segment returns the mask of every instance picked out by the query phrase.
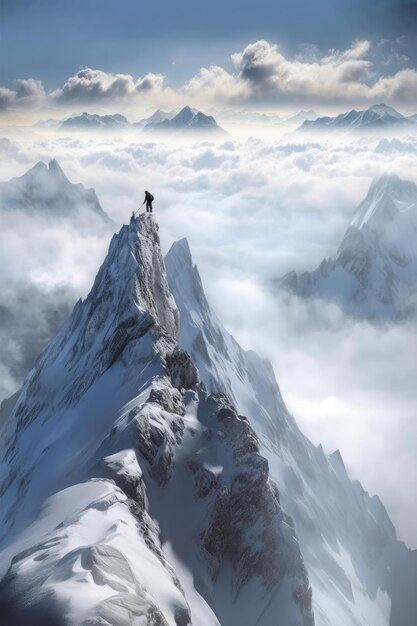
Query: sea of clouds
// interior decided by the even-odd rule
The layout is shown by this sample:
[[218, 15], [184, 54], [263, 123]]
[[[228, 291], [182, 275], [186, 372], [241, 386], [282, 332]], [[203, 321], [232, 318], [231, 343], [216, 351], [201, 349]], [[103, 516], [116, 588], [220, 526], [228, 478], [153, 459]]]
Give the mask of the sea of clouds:
[[[228, 329], [245, 348], [253, 348], [272, 361], [283, 396], [304, 432], [316, 443], [322, 442], [328, 453], [339, 447], [352, 477], [360, 479], [366, 489], [381, 496], [400, 533], [410, 546], [417, 546], [415, 486], [417, 478], [416, 363], [417, 335], [415, 323], [379, 326], [348, 318], [334, 304], [301, 301], [278, 292], [272, 281], [290, 270], [311, 270], [336, 251], [358, 203], [364, 198], [372, 178], [389, 171], [416, 181], [417, 139], [333, 141], [305, 141], [289, 137], [267, 142], [256, 139], [193, 144], [141, 143], [137, 136], [119, 138], [52, 135], [16, 131], [0, 141], [1, 180], [22, 174], [39, 160], [57, 159], [70, 180], [95, 188], [102, 206], [119, 228], [142, 202], [145, 188], [155, 195], [155, 210], [164, 251], [177, 239], [187, 236], [209, 300]], [[76, 228], [78, 224], [3, 212], [0, 239], [0, 399], [14, 393], [44, 344], [66, 316], [78, 297], [85, 297], [108, 247], [112, 232]]]

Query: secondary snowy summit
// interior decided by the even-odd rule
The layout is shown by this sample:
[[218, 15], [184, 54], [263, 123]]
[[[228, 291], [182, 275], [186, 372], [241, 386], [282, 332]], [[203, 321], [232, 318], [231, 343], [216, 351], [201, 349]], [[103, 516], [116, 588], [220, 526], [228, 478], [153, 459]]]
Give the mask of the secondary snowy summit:
[[358, 317], [365, 317], [372, 320], [399, 319], [413, 315], [417, 310], [417, 185], [410, 181], [405, 181], [394, 175], [384, 175], [373, 182], [364, 201], [360, 204], [334, 258], [325, 259], [314, 272], [299, 274], [291, 271], [280, 281], [280, 285], [303, 297], [313, 297], [337, 302], [348, 313]]

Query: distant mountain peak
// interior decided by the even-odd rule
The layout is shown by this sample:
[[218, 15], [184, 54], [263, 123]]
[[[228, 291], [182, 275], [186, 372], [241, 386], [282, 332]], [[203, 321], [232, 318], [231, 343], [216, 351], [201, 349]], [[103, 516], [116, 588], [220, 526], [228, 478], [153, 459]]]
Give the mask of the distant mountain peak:
[[329, 116], [320, 117], [314, 120], [307, 120], [296, 130], [303, 131], [338, 131], [347, 132], [370, 131], [372, 132], [384, 130], [403, 130], [409, 132], [417, 132], [417, 124], [411, 119], [405, 117], [393, 108], [381, 102], [363, 110], [359, 110], [353, 109], [333, 117]]
[[338, 303], [346, 312], [356, 317], [368, 319], [372, 321], [399, 320], [416, 314], [415, 295], [417, 288], [417, 185], [411, 181], [403, 180], [395, 174], [387, 173], [373, 180], [366, 196], [357, 209], [334, 257], [324, 260], [313, 272], [305, 272], [299, 275], [295, 272], [289, 272], [278, 282], [285, 288], [307, 298], [313, 297]]
[[83, 112], [84, 113], [74, 115], [62, 121], [60, 125], [62, 129], [84, 130], [92, 129], [92, 130], [121, 129], [130, 127], [130, 124], [126, 117], [120, 114], [121, 113], [101, 115], [93, 113]]
[[62, 181], [69, 182], [68, 178], [67, 178], [58, 162], [55, 158], [54, 158], [49, 161], [48, 165], [48, 169], [51, 174], [56, 178], [61, 180]]
[[190, 106], [186, 105], [175, 115], [170, 118], [166, 118], [160, 121], [152, 121], [144, 126], [144, 131], [159, 132], [175, 131], [178, 132], [198, 132], [222, 135], [227, 134], [217, 123], [213, 116], [204, 114], [200, 111], [193, 110]]
[[7, 211], [14, 210], [23, 211], [28, 214], [37, 215], [48, 215], [60, 218], [64, 217], [71, 218], [76, 218], [79, 228], [84, 228], [100, 227], [100, 223], [91, 224], [91, 217], [95, 216], [99, 218], [101, 222], [110, 225], [112, 222], [102, 208], [94, 190], [85, 188], [82, 184], [73, 184], [67, 177], [57, 160], [53, 157], [47, 165], [42, 161], [38, 162], [20, 177], [16, 177], [8, 181], [0, 182], [0, 197], [2, 209]]
[[351, 225], [356, 228], [361, 229], [365, 224], [369, 227], [379, 231], [400, 212], [406, 210], [414, 205], [417, 209], [417, 186], [414, 182], [401, 179], [396, 173], [385, 173], [372, 181], [367, 195], [364, 200], [359, 206], [352, 220]]
[[191, 258], [191, 252], [189, 244], [188, 239], [184, 237], [174, 242], [171, 247], [169, 253], [172, 254], [176, 253], [175, 254], [179, 253], [180, 254], [184, 254], [187, 258]]
[[395, 109], [392, 107], [384, 103], [380, 103], [372, 106], [367, 110], [372, 111], [373, 111], [382, 115], [386, 114], [390, 115], [399, 119], [405, 117]]

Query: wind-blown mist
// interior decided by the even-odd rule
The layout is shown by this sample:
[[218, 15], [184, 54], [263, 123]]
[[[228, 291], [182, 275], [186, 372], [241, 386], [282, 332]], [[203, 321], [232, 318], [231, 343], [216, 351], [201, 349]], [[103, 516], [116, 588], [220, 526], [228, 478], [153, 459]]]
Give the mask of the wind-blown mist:
[[[70, 180], [94, 187], [104, 209], [117, 225], [130, 219], [130, 212], [142, 203], [144, 189], [150, 189], [156, 198], [155, 208], [165, 251], [174, 240], [187, 236], [211, 302], [230, 331], [247, 348], [252, 348], [272, 360], [283, 395], [301, 427], [315, 443], [322, 442], [329, 453], [339, 447], [353, 477], [360, 478], [366, 489], [380, 494], [402, 536], [412, 546], [417, 545], [414, 523], [417, 512], [417, 503], [412, 501], [417, 469], [415, 458], [417, 392], [415, 388], [417, 335], [413, 323], [380, 327], [346, 318], [335, 305], [302, 301], [275, 293], [270, 286], [272, 280], [291, 270], [313, 270], [322, 259], [334, 253], [358, 203], [362, 200], [373, 177], [389, 170], [405, 178], [416, 179], [417, 145], [416, 139], [324, 143], [319, 141], [266, 143], [258, 140], [179, 146], [151, 143], [141, 144], [128, 140], [102, 140], [62, 138], [26, 140], [22, 138], [0, 144], [2, 180], [22, 174], [38, 160], [57, 158]], [[76, 223], [55, 223], [20, 215], [4, 220], [0, 236], [1, 260], [0, 286], [4, 335], [0, 367], [4, 373], [1, 394], [5, 397], [17, 388], [40, 347], [54, 331], [78, 297], [86, 294], [110, 239], [101, 233], [78, 231]]]

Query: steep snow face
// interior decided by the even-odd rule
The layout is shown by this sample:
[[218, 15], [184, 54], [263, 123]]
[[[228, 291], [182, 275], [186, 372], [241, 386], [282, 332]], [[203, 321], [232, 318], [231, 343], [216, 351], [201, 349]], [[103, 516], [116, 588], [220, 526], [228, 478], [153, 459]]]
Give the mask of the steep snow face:
[[39, 162], [22, 176], [6, 182], [0, 182], [0, 211], [20, 211], [30, 215], [47, 216], [55, 218], [77, 219], [77, 227], [97, 228], [111, 225], [111, 221], [103, 210], [96, 195], [94, 189], [87, 189], [81, 184], [72, 184], [65, 175], [57, 161], [53, 158], [47, 166], [44, 162]]
[[337, 302], [348, 313], [373, 320], [395, 319], [414, 315], [417, 309], [417, 187], [413, 182], [404, 181], [393, 175], [384, 176], [373, 182], [366, 197], [357, 210], [334, 259], [324, 260], [314, 272], [298, 275], [292, 271], [282, 279], [281, 285], [302, 296], [323, 298]]
[[270, 365], [251, 352], [245, 352], [224, 328], [211, 309], [206, 299], [197, 269], [193, 264], [187, 242], [183, 239], [173, 245], [166, 258], [168, 280], [180, 311], [180, 347], [188, 351], [199, 366], [201, 377], [209, 390], [220, 390], [230, 395], [239, 411], [247, 415], [260, 441], [260, 452], [268, 459], [271, 475], [278, 485], [282, 507], [293, 517], [313, 591], [313, 606], [317, 626], [413, 626], [417, 609], [417, 556], [397, 540], [395, 530], [382, 504], [376, 496], [370, 497], [359, 483], [350, 481], [339, 452], [326, 457], [320, 445], [317, 449], [300, 431], [284, 405]]
[[275, 626], [278, 621], [293, 626], [312, 626], [311, 591], [291, 518], [284, 512], [256, 436], [247, 419], [239, 415], [227, 395], [207, 393], [188, 354], [177, 349], [178, 311], [166, 280], [164, 264], [160, 252], [157, 226], [150, 215], [143, 215], [113, 238], [106, 258], [85, 301], [80, 301], [56, 337], [50, 342], [27, 379], [1, 434], [0, 447], [0, 612], [3, 626], [94, 626], [102, 625], [215, 626]]

